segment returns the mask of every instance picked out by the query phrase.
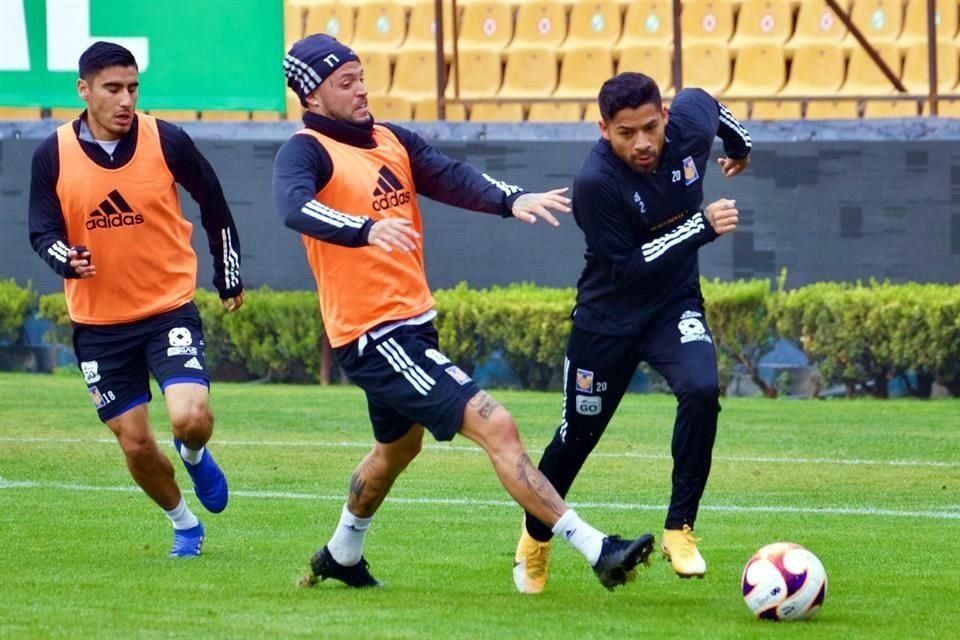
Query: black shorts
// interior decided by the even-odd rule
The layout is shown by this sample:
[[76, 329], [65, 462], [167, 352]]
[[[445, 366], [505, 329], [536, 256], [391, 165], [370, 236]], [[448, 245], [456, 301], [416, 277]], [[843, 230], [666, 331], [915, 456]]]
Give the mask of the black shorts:
[[209, 386], [209, 378], [204, 357], [202, 325], [197, 307], [191, 302], [174, 310], [131, 323], [98, 326], [74, 324], [73, 340], [76, 357], [99, 417], [104, 422], [150, 400], [149, 374], [153, 374], [162, 389], [177, 382], [190, 382]]
[[404, 436], [414, 424], [423, 425], [438, 441], [449, 441], [461, 429], [466, 403], [481, 390], [472, 379], [438, 350], [438, 334], [432, 323], [412, 326], [402, 326], [379, 338], [365, 342], [362, 355], [359, 351], [362, 339], [334, 350], [347, 376], [365, 391], [375, 438], [380, 443], [390, 443]]

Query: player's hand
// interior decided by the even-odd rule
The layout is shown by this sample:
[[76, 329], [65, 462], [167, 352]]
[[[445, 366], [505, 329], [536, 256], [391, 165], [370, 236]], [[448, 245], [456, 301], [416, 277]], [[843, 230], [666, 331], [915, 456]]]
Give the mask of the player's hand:
[[722, 199], [711, 203], [705, 208], [704, 213], [708, 221], [719, 236], [735, 231], [739, 220], [739, 213], [736, 207], [736, 200]]
[[244, 300], [244, 295], [242, 291], [240, 294], [231, 298], [221, 300], [223, 306], [228, 313], [236, 312], [242, 305]]
[[386, 218], [376, 222], [371, 228], [368, 237], [368, 244], [376, 246], [389, 253], [396, 249], [406, 252], [416, 249], [420, 235], [413, 227], [409, 220], [394, 218]]
[[515, 217], [530, 224], [535, 223], [538, 217], [546, 221], [553, 226], [560, 225], [551, 212], [570, 213], [571, 200], [562, 194], [567, 192], [569, 188], [560, 188], [541, 193], [526, 193], [518, 197], [513, 203], [512, 212]]
[[732, 177], [737, 175], [747, 168], [750, 163], [750, 154], [741, 159], [734, 159], [727, 157], [718, 158], [717, 162], [720, 167], [722, 172], [725, 177]]
[[67, 256], [69, 263], [79, 278], [84, 279], [91, 278], [96, 275], [96, 268], [92, 261], [92, 253], [83, 246], [77, 246], [69, 250]]

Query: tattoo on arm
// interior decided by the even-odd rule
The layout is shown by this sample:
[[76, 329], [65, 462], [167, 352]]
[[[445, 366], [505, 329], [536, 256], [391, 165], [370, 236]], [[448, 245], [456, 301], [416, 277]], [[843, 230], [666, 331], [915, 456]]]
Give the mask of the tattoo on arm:
[[495, 409], [501, 406], [496, 400], [485, 391], [480, 391], [469, 400], [469, 405], [476, 408], [480, 416], [485, 419], [488, 419]]
[[548, 509], [559, 518], [566, 509], [566, 505], [556, 490], [539, 470], [533, 466], [528, 454], [524, 453], [517, 459], [517, 480], [527, 486], [532, 494]]

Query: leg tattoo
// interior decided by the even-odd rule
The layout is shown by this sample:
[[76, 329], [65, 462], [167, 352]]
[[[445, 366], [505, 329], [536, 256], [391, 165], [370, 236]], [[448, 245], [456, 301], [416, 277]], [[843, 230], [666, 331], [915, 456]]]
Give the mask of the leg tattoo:
[[517, 461], [517, 480], [522, 484], [548, 509], [559, 518], [566, 509], [565, 503], [543, 474], [533, 465], [527, 454], [523, 452]]
[[477, 408], [479, 414], [482, 418], [487, 419], [489, 418], [495, 409], [501, 406], [496, 400], [485, 391], [481, 391], [470, 399], [468, 404], [473, 407]]

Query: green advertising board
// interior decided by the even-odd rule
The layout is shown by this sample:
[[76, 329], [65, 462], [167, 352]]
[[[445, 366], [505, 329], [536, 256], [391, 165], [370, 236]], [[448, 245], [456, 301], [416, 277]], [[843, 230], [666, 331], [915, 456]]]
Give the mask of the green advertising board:
[[141, 94], [137, 109], [230, 109], [284, 111], [282, 0], [0, 0], [0, 106], [82, 107], [76, 92], [77, 62], [83, 50], [98, 39], [120, 43], [135, 53], [140, 68]]

